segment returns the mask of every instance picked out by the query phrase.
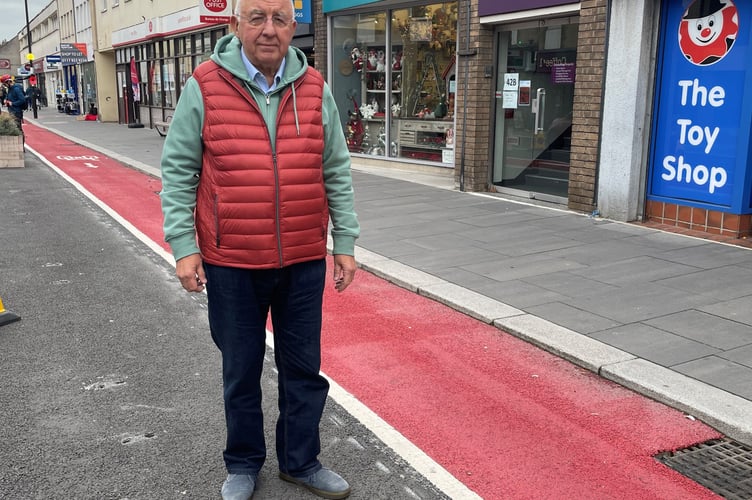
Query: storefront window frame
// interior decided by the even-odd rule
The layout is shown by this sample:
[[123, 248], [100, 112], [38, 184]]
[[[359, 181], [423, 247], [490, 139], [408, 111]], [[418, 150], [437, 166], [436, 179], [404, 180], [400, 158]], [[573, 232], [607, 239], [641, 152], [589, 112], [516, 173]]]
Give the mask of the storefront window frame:
[[[340, 110], [340, 116], [351, 153], [356, 157], [385, 159], [423, 163], [454, 168], [453, 141], [455, 125], [453, 104], [448, 103], [448, 94], [449, 82], [447, 74], [451, 68], [448, 61], [443, 61], [441, 77], [437, 80], [435, 87], [443, 90], [442, 95], [432, 102], [430, 108], [421, 109], [415, 118], [405, 107], [409, 105], [406, 88], [403, 95], [394, 94], [394, 85], [402, 85], [395, 81], [395, 75], [401, 74], [401, 70], [393, 71], [393, 60], [395, 51], [401, 52], [403, 46], [394, 34], [396, 27], [393, 22], [395, 13], [415, 9], [431, 10], [432, 20], [438, 11], [452, 11], [451, 24], [446, 24], [453, 36], [447, 46], [452, 55], [446, 56], [453, 61], [456, 57], [457, 37], [457, 14], [459, 6], [457, 1], [443, 2], [428, 2], [407, 6], [375, 10], [359, 9], [344, 10], [328, 17], [327, 29], [329, 50], [327, 55], [328, 65], [328, 79]], [[341, 53], [348, 41], [339, 40], [335, 32], [341, 28], [348, 29], [354, 32], [354, 38], [358, 38], [356, 23], [381, 15], [385, 20], [382, 34], [386, 61], [385, 78], [387, 85], [381, 85], [386, 95], [380, 103], [384, 108], [384, 119], [385, 141], [369, 139], [377, 145], [368, 144], [368, 150], [353, 140], [353, 132], [352, 125], [355, 112], [353, 103], [349, 102], [353, 90], [343, 90], [342, 86], [346, 85], [340, 76], [334, 73], [341, 72], [347, 79], [350, 69], [346, 63], [346, 55]], [[437, 109], [446, 109], [440, 123], [436, 123], [437, 131], [430, 131], [422, 136], [425, 144], [412, 137], [414, 157], [407, 156], [408, 147], [402, 152], [400, 141], [410, 133], [421, 133], [403, 130], [410, 127], [398, 126], [401, 119], [407, 119], [406, 124], [432, 128], [429, 122]], [[363, 108], [367, 94], [361, 92], [359, 96], [358, 109]], [[400, 106], [395, 115], [392, 107], [396, 102]], [[415, 81], [413, 86], [417, 88], [423, 81]], [[417, 152], [422, 150], [427, 152], [422, 158]], [[361, 64], [367, 64], [367, 60], [361, 55]], [[428, 27], [433, 27], [434, 37], [436, 32], [435, 26], [429, 22]], [[379, 45], [375, 36], [371, 44]], [[371, 87], [369, 80], [362, 88]], [[426, 116], [426, 121], [421, 123], [416, 118], [422, 119]], [[351, 23], [349, 29], [342, 21]], [[423, 73], [422, 67], [418, 64], [419, 72]], [[367, 134], [368, 130], [364, 127], [363, 133]], [[430, 28], [427, 37], [431, 37]], [[425, 54], [430, 50], [423, 49]]]

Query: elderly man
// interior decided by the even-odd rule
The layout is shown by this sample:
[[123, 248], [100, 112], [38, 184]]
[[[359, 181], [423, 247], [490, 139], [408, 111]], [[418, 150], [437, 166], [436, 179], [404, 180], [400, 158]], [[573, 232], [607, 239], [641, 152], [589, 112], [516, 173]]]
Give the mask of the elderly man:
[[224, 500], [249, 499], [266, 456], [260, 382], [265, 351], [265, 323], [271, 311], [278, 378], [279, 417], [276, 428], [276, 451], [281, 479], [300, 485], [325, 498], [346, 498], [350, 493], [349, 483], [319, 462], [320, 445], [319, 426], [329, 387], [319, 372], [323, 290], [325, 285], [326, 231], [331, 218], [334, 257], [333, 286], [342, 293], [353, 280], [357, 267], [353, 256], [359, 225], [354, 210], [349, 154], [333, 96], [320, 74], [308, 67], [304, 53], [290, 46], [296, 25], [292, 0], [238, 0], [230, 26], [232, 33], [218, 41], [210, 61], [199, 66], [183, 90], [164, 145], [162, 161], [164, 232], [176, 260], [176, 273], [187, 292], [207, 291], [211, 334], [222, 355], [227, 440], [224, 457], [228, 475], [221, 489]]

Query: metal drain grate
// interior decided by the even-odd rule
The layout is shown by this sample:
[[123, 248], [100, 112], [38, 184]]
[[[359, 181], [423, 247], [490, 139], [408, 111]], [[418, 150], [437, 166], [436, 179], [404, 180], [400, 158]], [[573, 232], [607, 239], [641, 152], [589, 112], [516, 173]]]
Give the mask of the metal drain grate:
[[729, 500], [752, 500], [752, 448], [729, 439], [718, 439], [709, 441], [673, 452], [666, 452], [658, 454], [655, 458], [669, 467], [690, 478], [719, 495]]

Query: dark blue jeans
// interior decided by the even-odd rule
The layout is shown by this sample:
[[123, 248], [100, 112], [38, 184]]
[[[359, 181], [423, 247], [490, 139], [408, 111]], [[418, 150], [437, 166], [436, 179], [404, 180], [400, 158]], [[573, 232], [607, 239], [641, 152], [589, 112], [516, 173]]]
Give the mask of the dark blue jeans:
[[322, 468], [317, 457], [320, 451], [319, 426], [329, 388], [327, 380], [320, 375], [320, 347], [322, 306], [326, 267], [325, 260], [317, 260], [277, 269], [249, 270], [204, 264], [207, 278], [208, 309], [212, 338], [222, 353], [224, 396], [227, 436], [224, 458], [228, 473], [258, 473], [266, 458], [260, 383], [265, 352], [265, 329], [267, 317], [271, 310], [275, 348], [275, 360], [278, 371], [278, 402], [280, 414], [276, 425], [276, 449], [280, 471], [296, 476], [308, 475]]

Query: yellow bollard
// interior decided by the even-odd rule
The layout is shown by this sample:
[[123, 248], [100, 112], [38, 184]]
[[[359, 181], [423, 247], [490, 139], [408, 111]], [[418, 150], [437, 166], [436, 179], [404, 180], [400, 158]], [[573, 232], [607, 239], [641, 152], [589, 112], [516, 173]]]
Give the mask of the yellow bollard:
[[22, 319], [18, 315], [11, 312], [5, 309], [0, 297], [0, 326]]

